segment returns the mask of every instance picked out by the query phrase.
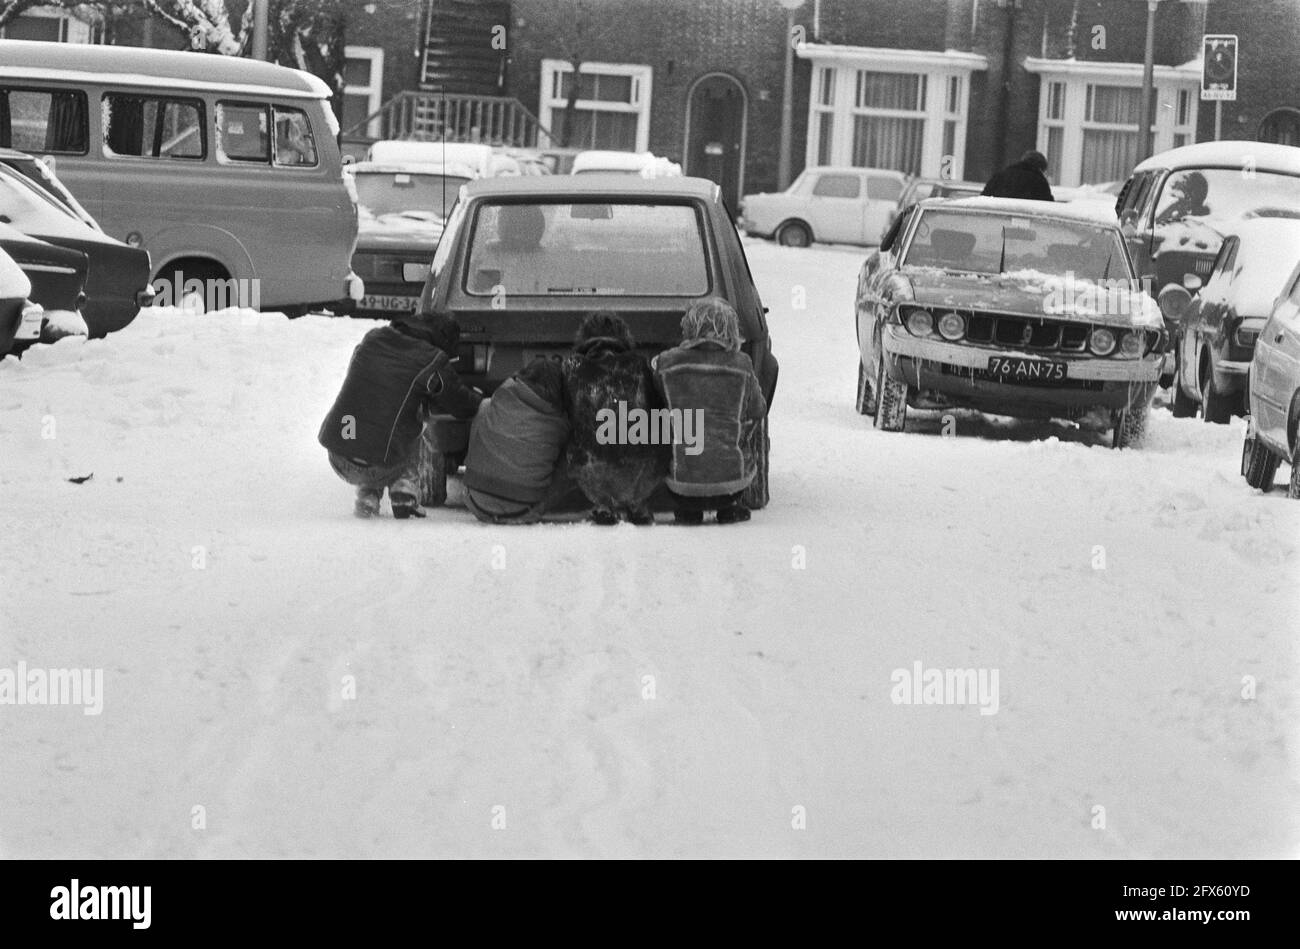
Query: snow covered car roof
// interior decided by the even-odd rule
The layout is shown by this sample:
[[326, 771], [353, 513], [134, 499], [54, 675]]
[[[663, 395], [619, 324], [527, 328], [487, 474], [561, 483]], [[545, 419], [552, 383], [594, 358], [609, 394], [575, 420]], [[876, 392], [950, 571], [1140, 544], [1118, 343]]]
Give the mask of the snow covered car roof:
[[161, 86], [229, 92], [241, 91], [258, 94], [320, 99], [333, 94], [324, 82], [312, 74], [266, 62], [238, 57], [136, 47], [12, 40], [0, 40], [0, 78], [62, 81], [81, 84], [109, 82], [116, 85]]
[[945, 210], [971, 210], [991, 213], [1016, 214], [1059, 219], [1118, 228], [1112, 206], [1093, 201], [1050, 202], [1026, 199], [974, 196], [965, 198], [927, 199], [917, 204], [921, 208], [941, 207]]
[[524, 197], [533, 196], [550, 200], [560, 200], [571, 197], [587, 198], [655, 195], [660, 196], [711, 199], [719, 190], [717, 183], [707, 179], [691, 177], [642, 178], [638, 176], [615, 173], [602, 174], [593, 172], [579, 176], [536, 176], [476, 179], [465, 186], [467, 198], [485, 196]]
[[614, 173], [630, 173], [645, 176], [681, 176], [681, 166], [650, 152], [639, 153], [605, 150], [588, 150], [578, 153], [574, 158], [570, 172], [574, 175], [583, 174]]
[[449, 162], [445, 163], [433, 162], [363, 161], [351, 163], [349, 169], [355, 173], [396, 174], [418, 174], [454, 176], [474, 179], [479, 176], [471, 166], [458, 162]]
[[1209, 167], [1253, 168], [1257, 170], [1273, 171], [1300, 176], [1300, 148], [1289, 146], [1251, 141], [1219, 141], [1194, 144], [1166, 151], [1146, 159], [1134, 168], [1135, 173], [1158, 169], [1179, 169]]

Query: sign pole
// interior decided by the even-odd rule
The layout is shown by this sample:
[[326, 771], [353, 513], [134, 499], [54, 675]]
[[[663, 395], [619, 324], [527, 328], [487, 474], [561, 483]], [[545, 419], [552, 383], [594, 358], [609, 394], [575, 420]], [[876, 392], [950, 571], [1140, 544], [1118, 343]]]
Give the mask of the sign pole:
[[1214, 141], [1221, 141], [1221, 128], [1222, 122], [1223, 104], [1222, 100], [1215, 100], [1214, 130]]

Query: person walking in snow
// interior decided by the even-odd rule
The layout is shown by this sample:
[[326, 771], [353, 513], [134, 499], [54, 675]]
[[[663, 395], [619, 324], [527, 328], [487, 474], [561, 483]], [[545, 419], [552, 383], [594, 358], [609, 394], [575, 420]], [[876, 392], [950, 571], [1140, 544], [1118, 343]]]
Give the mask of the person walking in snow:
[[476, 416], [471, 431], [464, 478], [467, 505], [479, 520], [491, 523], [534, 523], [548, 510], [552, 487], [561, 488], [570, 481], [556, 470], [569, 439], [570, 427], [564, 406], [563, 375], [559, 361], [540, 357], [500, 385]]
[[1051, 201], [1055, 200], [1045, 174], [1048, 164], [1047, 158], [1039, 151], [1029, 150], [1024, 153], [1019, 160], [996, 173], [987, 183], [981, 194], [987, 196]]
[[702, 524], [705, 511], [715, 510], [718, 524], [728, 524], [750, 520], [751, 513], [739, 500], [757, 474], [757, 458], [752, 440], [768, 408], [749, 356], [742, 352], [738, 316], [729, 303], [714, 296], [693, 303], [682, 318], [682, 343], [677, 347], [658, 354], [652, 362], [657, 386], [671, 414], [697, 413], [703, 424], [702, 439], [694, 445], [675, 439], [667, 485], [676, 503], [675, 521], [687, 524]]
[[361, 518], [377, 515], [384, 490], [388, 489], [394, 518], [425, 517], [418, 502], [417, 472], [418, 450], [426, 410], [449, 414], [462, 419], [473, 417], [483, 396], [464, 384], [450, 363], [459, 335], [459, 325], [446, 315], [410, 316], [369, 331], [355, 348], [341, 390], [318, 431], [318, 441], [328, 450], [331, 466], [343, 480], [356, 487], [355, 514]]
[[611, 312], [588, 314], [578, 331], [573, 352], [562, 361], [564, 400], [572, 431], [566, 457], [568, 471], [592, 505], [591, 521], [599, 525], [613, 525], [622, 517], [637, 525], [653, 524], [649, 498], [662, 482], [668, 467], [667, 445], [642, 442], [635, 444], [606, 438], [609, 417], [627, 417], [628, 411], [650, 413], [661, 406], [648, 361], [634, 351], [635, 342], [626, 322]]

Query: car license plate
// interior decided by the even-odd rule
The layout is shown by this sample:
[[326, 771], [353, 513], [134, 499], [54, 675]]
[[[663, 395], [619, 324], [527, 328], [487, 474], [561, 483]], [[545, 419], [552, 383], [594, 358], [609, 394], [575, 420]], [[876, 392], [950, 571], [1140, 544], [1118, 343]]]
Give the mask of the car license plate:
[[360, 309], [369, 310], [404, 312], [413, 312], [418, 308], [419, 297], [413, 296], [385, 295], [367, 295], [362, 297], [360, 304]]
[[1057, 382], [1065, 379], [1067, 375], [1067, 363], [1061, 362], [1013, 357], [991, 356], [989, 360], [988, 371], [995, 381], [1002, 381], [1023, 383], [1044, 382]]

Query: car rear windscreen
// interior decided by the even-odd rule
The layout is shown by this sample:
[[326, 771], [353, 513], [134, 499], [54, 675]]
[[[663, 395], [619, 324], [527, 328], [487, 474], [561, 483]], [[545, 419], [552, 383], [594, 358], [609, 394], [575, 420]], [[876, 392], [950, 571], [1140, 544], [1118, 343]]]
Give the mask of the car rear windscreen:
[[710, 291], [709, 268], [700, 212], [691, 204], [611, 203], [484, 203], [476, 208], [464, 290], [472, 295], [583, 296], [646, 295], [696, 297]]
[[433, 212], [445, 218], [456, 203], [461, 187], [468, 182], [467, 178], [449, 175], [412, 173], [372, 172], [357, 171], [355, 176], [358, 204], [376, 216], [393, 213], [414, 212]]

